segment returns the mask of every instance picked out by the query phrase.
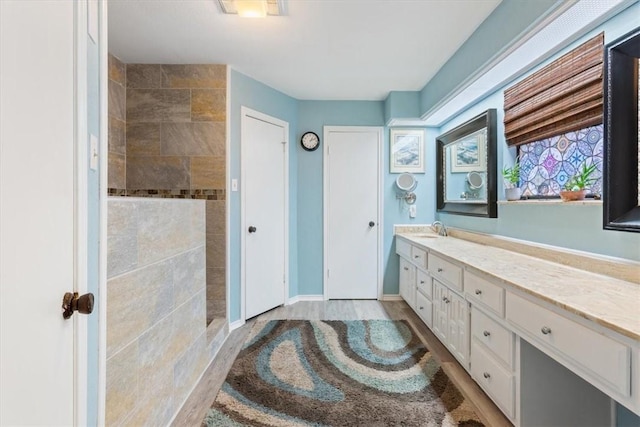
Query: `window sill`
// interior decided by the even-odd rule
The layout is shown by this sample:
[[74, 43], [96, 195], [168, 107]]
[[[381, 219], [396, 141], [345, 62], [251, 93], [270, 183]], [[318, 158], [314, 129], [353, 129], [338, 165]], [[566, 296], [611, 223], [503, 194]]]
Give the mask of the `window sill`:
[[570, 206], [581, 205], [602, 205], [602, 200], [587, 199], [583, 200], [565, 202], [560, 199], [528, 199], [524, 200], [519, 200], [513, 201], [501, 200], [497, 201], [497, 205], [512, 205], [519, 204], [526, 205], [532, 204], [543, 205], [566, 205]]

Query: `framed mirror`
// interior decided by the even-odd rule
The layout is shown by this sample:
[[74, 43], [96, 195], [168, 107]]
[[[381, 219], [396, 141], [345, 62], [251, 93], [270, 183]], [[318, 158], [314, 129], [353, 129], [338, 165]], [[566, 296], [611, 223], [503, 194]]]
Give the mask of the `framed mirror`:
[[623, 231], [640, 232], [640, 136], [639, 132], [640, 122], [639, 106], [640, 98], [640, 27], [632, 32], [614, 41], [606, 46], [605, 58], [604, 91], [604, 110], [605, 148], [603, 155], [604, 166], [603, 177], [603, 213], [604, 229]]
[[437, 138], [437, 211], [456, 214], [494, 218], [497, 214], [497, 117], [495, 108], [487, 111]]

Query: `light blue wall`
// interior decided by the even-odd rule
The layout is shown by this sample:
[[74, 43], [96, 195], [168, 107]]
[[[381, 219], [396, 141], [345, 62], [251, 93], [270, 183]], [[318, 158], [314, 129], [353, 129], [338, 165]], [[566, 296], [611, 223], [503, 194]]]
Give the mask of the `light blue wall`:
[[546, 15], [562, 2], [555, 0], [538, 0], [534, 1], [512, 0], [503, 0], [487, 18], [426, 85], [420, 93], [420, 112], [424, 114], [452, 92], [470, 76], [496, 55], [500, 53], [504, 47], [516, 40], [533, 24]]
[[400, 118], [405, 119], [419, 119], [421, 115], [420, 108], [420, 92], [414, 91], [391, 91], [386, 99], [384, 103], [385, 113], [385, 125], [392, 119], [396, 119]]
[[[477, 218], [439, 213], [438, 218], [448, 225], [486, 233], [497, 234], [547, 244], [635, 260], [640, 260], [640, 234], [605, 230], [602, 226], [602, 204], [589, 206], [569, 204], [547, 205], [511, 204], [499, 205], [497, 219]], [[515, 149], [508, 149], [504, 137], [503, 87], [445, 123], [437, 133], [444, 133], [475, 116], [490, 108], [496, 108], [498, 125], [498, 174], [503, 165], [512, 164], [515, 156]], [[523, 77], [538, 69], [602, 31], [605, 31], [605, 44], [636, 28], [640, 14], [640, 2], [632, 6], [582, 37], [552, 58], [538, 65], [527, 73]], [[498, 198], [504, 200], [504, 183], [498, 179]]]
[[[289, 292], [290, 296], [298, 295], [297, 222], [297, 149], [297, 101], [290, 97], [234, 70], [230, 72], [230, 109], [229, 113], [230, 127], [230, 178], [240, 180], [240, 140], [241, 106], [245, 106], [252, 109], [277, 118], [289, 123], [289, 201], [290, 205], [289, 244]], [[230, 206], [230, 250], [229, 317], [231, 322], [238, 320], [241, 314], [240, 253], [240, 240], [241, 236], [240, 223], [241, 201], [240, 192], [230, 192], [228, 199]]]
[[[99, 357], [99, 310], [100, 304], [99, 279], [100, 213], [100, 166], [95, 170], [88, 169], [87, 174], [88, 193], [87, 198], [88, 207], [87, 266], [87, 292], [95, 294], [94, 311], [87, 319], [87, 347], [88, 351], [87, 364], [87, 415], [86, 426], [98, 425], [98, 399], [99, 389], [98, 385]], [[101, 95], [106, 98], [107, 94], [100, 94], [100, 46], [87, 36], [87, 130], [86, 141], [90, 141], [91, 133], [99, 138], [101, 121], [100, 113]], [[89, 165], [91, 154], [87, 149], [87, 165]], [[99, 145], [107, 142], [99, 141]], [[106, 43], [102, 39], [99, 43]]]

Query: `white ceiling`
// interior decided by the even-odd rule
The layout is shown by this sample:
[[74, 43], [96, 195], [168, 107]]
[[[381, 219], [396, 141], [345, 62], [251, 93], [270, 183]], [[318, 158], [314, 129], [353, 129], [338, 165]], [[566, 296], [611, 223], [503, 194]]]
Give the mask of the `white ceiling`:
[[501, 1], [499, 0], [287, 0], [287, 16], [253, 19], [221, 14], [217, 0], [110, 0], [108, 12], [109, 28], [109, 51], [126, 63], [214, 63], [229, 64], [235, 69], [297, 99], [322, 100], [384, 100], [391, 90], [406, 91], [419, 91]]

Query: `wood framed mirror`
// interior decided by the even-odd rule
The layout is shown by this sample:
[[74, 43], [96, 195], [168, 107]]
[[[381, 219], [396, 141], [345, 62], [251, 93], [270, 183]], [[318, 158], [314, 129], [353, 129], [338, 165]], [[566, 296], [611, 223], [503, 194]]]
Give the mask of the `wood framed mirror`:
[[463, 215], [497, 218], [497, 115], [495, 109], [490, 109], [446, 133], [436, 138], [437, 148], [437, 211]]

